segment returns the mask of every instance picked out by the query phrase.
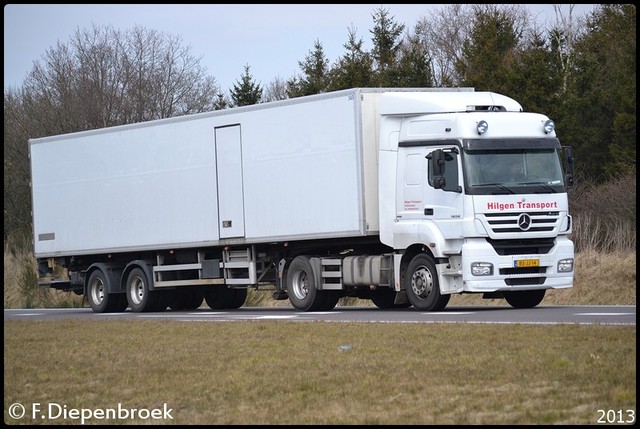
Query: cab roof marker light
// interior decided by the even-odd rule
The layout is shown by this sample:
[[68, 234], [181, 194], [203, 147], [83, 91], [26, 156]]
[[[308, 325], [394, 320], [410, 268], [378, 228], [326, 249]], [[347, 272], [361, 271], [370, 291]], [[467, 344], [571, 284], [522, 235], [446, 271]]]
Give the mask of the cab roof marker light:
[[548, 119], [544, 124], [544, 130], [545, 134], [547, 134], [552, 133], [555, 129], [555, 124], [552, 120]]
[[482, 120], [477, 123], [477, 131], [479, 135], [483, 135], [488, 129], [488, 124], [486, 121]]

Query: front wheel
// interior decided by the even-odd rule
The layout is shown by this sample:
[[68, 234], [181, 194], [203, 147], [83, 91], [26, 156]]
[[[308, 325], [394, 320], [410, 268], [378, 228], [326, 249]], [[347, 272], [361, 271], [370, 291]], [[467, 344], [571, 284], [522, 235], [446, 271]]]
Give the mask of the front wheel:
[[440, 291], [437, 270], [432, 258], [425, 254], [417, 254], [411, 261], [408, 266], [405, 281], [405, 285], [407, 296], [414, 308], [421, 311], [438, 311], [445, 308], [450, 298], [450, 295], [442, 295]]
[[532, 308], [536, 306], [541, 303], [545, 295], [546, 290], [542, 289], [542, 290], [513, 291], [505, 291], [504, 294], [505, 299], [512, 307], [521, 309], [524, 308]]

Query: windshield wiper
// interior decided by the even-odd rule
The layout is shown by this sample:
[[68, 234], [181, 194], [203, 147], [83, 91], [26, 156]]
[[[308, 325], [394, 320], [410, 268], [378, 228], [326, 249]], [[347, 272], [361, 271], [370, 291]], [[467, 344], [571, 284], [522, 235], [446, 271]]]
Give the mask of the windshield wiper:
[[515, 192], [511, 189], [507, 187], [500, 183], [496, 183], [498, 182], [494, 183], [484, 183], [475, 185], [476, 187], [479, 186], [495, 186], [511, 194], [515, 194]]
[[538, 182], [520, 182], [516, 184], [521, 185], [540, 185], [542, 186], [551, 193], [556, 193], [556, 190], [549, 185], [548, 183], [540, 181], [536, 181]]

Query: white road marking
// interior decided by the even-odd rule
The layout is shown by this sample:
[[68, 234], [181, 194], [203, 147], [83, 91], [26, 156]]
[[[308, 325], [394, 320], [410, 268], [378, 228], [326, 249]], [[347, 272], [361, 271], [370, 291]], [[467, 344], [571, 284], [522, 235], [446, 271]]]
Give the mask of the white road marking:
[[576, 313], [573, 315], [588, 316], [609, 316], [628, 315], [633, 315], [636, 313]]
[[422, 315], [431, 315], [435, 316], [440, 315], [461, 315], [476, 314], [476, 312], [443, 312], [439, 311], [437, 312], [432, 312], [422, 313]]

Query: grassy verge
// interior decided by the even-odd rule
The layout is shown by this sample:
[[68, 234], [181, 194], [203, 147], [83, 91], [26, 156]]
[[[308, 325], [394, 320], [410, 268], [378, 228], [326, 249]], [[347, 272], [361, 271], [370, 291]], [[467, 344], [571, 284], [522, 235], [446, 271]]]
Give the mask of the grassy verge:
[[[106, 409], [120, 406], [130, 409], [172, 409], [171, 420], [129, 419], [91, 420], [87, 423], [254, 424], [598, 424], [599, 410], [636, 410], [636, 327], [599, 326], [499, 326], [432, 324], [348, 324], [278, 321], [228, 323], [106, 320], [79, 323], [71, 320], [60, 322], [4, 321], [5, 423], [80, 424], [78, 418], [32, 419], [33, 402], [44, 408], [50, 402], [69, 409]], [[6, 410], [17, 401], [27, 409], [26, 417], [13, 421]], [[352, 346], [349, 350], [339, 351], [341, 345]]]

